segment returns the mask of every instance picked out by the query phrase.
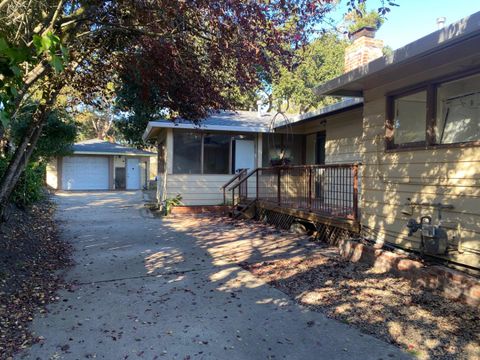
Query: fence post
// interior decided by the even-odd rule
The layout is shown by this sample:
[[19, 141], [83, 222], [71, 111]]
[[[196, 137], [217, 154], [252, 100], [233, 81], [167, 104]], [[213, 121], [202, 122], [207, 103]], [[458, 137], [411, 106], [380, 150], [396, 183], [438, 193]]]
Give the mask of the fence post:
[[355, 221], [358, 221], [358, 164], [354, 164], [352, 168], [353, 180], [353, 216]]

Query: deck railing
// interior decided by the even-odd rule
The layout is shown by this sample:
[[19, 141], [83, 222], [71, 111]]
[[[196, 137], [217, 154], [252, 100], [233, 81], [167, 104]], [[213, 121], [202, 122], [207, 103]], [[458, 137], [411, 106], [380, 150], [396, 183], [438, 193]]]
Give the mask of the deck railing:
[[235, 178], [236, 182], [229, 187], [224, 187], [224, 198], [226, 198], [226, 192], [230, 190], [232, 197], [232, 205], [236, 206], [239, 202], [247, 200], [256, 200], [273, 204], [280, 207], [308, 211], [338, 218], [358, 220], [358, 164], [336, 164], [334, 165], [315, 165], [257, 168], [249, 173]]

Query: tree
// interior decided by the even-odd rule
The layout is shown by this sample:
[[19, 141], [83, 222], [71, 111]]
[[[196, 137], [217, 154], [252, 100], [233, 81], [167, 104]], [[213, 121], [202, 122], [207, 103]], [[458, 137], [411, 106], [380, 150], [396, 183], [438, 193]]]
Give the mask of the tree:
[[77, 100], [78, 104], [72, 112], [75, 116], [79, 129], [79, 136], [81, 140], [85, 140], [95, 138], [102, 140], [109, 139], [113, 140], [116, 136], [116, 129], [114, 125], [115, 120], [118, 116], [115, 106], [116, 97], [113, 83], [108, 83], [106, 88], [88, 95], [88, 97], [83, 97]]
[[[25, 167], [24, 171], [13, 189], [11, 198], [12, 202], [18, 206], [25, 206], [39, 200], [43, 195], [43, 185], [45, 180], [46, 166], [48, 161], [54, 157], [67, 155], [71, 153], [73, 144], [76, 136], [76, 126], [73, 120], [66, 110], [60, 107], [56, 107], [50, 114], [43, 128], [41, 136], [39, 137], [37, 145]], [[19, 110], [18, 115], [9, 125], [8, 130], [10, 134], [12, 145], [17, 146], [22, 140], [31, 120], [32, 116], [39, 104], [33, 102], [27, 104]], [[4, 157], [0, 159], [0, 174], [3, 174], [6, 168], [10, 154], [8, 152]]]
[[278, 110], [282, 112], [299, 113], [304, 113], [323, 106], [333, 101], [330, 99], [326, 99], [315, 94], [313, 89], [319, 84], [338, 76], [342, 74], [344, 63], [344, 53], [347, 42], [338, 38], [335, 34], [327, 33], [314, 41], [303, 49], [299, 50], [296, 55], [296, 63], [290, 67], [282, 67], [279, 76], [273, 80], [273, 98]]
[[[77, 128], [75, 123], [71, 116], [64, 108], [56, 107], [50, 113], [45, 124], [41, 135], [38, 140], [37, 146], [33, 152], [30, 160], [45, 163], [51, 159], [58, 156], [63, 156], [71, 154], [73, 144], [77, 134]], [[18, 146], [25, 134], [31, 121], [31, 117], [39, 104], [31, 103], [25, 106], [10, 125], [11, 137], [14, 146]]]
[[34, 149], [58, 95], [67, 84], [75, 88], [88, 104], [89, 95], [101, 90], [119, 74], [119, 83], [134, 83], [122, 91], [138, 90], [138, 96], [123, 106], [130, 109], [135, 103], [144, 105], [149, 109], [198, 121], [209, 109], [230, 108], [225, 92], [231, 80], [241, 89], [249, 89], [258, 84], [256, 73], [259, 67], [269, 69], [269, 56], [275, 56], [283, 62], [288, 62], [292, 50], [296, 49], [309, 38], [309, 31], [319, 24], [332, 5], [322, 0], [273, 0], [267, 1], [217, 0], [4, 0], [0, 2], [0, 68], [2, 72], [0, 99], [1, 106], [0, 119], [5, 127], [32, 93], [41, 93], [41, 99], [0, 183], [0, 212], [4, 208], [10, 194]]

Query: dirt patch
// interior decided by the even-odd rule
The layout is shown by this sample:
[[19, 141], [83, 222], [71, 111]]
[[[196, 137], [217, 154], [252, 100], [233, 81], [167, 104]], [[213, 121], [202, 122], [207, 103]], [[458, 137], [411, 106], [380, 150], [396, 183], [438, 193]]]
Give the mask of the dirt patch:
[[383, 273], [377, 273], [366, 265], [354, 264], [337, 257], [326, 257], [318, 254], [307, 257], [295, 257], [245, 266], [251, 272], [287, 294], [303, 305], [361, 329], [362, 331], [397, 345], [413, 355], [423, 359], [480, 359], [480, 311], [455, 302], [446, 300], [442, 297], [431, 292], [412, 287], [408, 280]]
[[8, 359], [18, 350], [29, 346], [39, 340], [31, 334], [28, 328], [36, 312], [46, 312], [45, 305], [58, 299], [55, 294], [58, 289], [65, 285], [58, 270], [63, 269], [71, 264], [70, 256], [71, 252], [70, 246], [59, 239], [56, 225], [53, 216], [55, 209], [54, 204], [50, 201], [46, 200], [26, 210], [12, 209], [8, 221], [0, 225], [0, 359]]
[[412, 286], [409, 280], [376, 270], [362, 263], [352, 263], [340, 257], [338, 248], [319, 242], [312, 242], [310, 237], [294, 234], [255, 221], [242, 221], [219, 217], [183, 216], [174, 224], [196, 238], [207, 247], [214, 261], [220, 261], [226, 258], [238, 264], [290, 296], [304, 306], [351, 325], [366, 333], [396, 345], [413, 355], [422, 359], [480, 359], [480, 311], [458, 302], [447, 300], [439, 294]]

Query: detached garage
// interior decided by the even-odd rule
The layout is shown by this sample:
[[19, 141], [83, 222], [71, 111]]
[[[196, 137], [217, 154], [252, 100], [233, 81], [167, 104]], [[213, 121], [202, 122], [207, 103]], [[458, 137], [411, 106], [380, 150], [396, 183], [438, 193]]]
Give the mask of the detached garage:
[[65, 190], [138, 190], [146, 187], [150, 177], [150, 158], [156, 154], [105, 141], [95, 139], [77, 143], [73, 147], [72, 155], [58, 158], [51, 162], [47, 168], [47, 184], [50, 188]]

